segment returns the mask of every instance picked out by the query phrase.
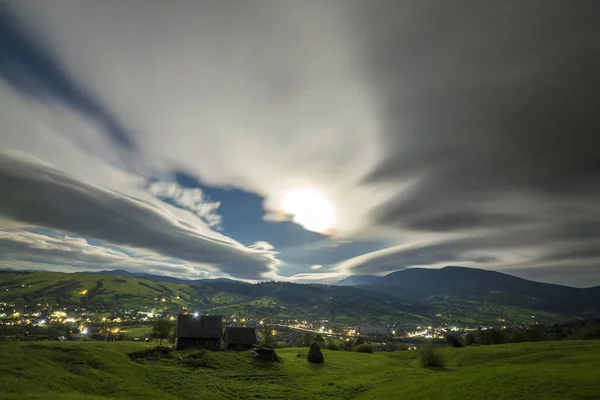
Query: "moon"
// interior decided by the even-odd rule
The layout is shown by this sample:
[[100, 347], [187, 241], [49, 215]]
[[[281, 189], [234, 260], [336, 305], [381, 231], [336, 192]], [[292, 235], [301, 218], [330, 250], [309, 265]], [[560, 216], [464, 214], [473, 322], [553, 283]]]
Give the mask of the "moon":
[[284, 195], [281, 200], [281, 205], [284, 212], [293, 216], [293, 221], [301, 225], [308, 230], [320, 233], [326, 233], [333, 229], [335, 221], [335, 215], [333, 207], [327, 198], [321, 193], [314, 189], [297, 189], [289, 192]]

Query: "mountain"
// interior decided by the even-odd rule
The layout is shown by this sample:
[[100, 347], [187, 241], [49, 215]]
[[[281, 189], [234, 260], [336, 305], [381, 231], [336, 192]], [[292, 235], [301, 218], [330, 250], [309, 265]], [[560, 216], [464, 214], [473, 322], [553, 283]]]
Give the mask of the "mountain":
[[17, 308], [27, 305], [29, 309], [37, 304], [85, 307], [88, 311], [105, 312], [115, 309], [132, 310], [168, 309], [173, 313], [186, 309], [206, 313], [217, 313], [223, 315], [241, 315], [258, 318], [312, 320], [327, 320], [344, 324], [374, 324], [383, 321], [400, 321], [408, 325], [426, 324], [429, 319], [418, 313], [418, 307], [404, 304], [390, 294], [352, 287], [333, 286], [314, 284], [300, 284], [281, 282], [264, 282], [253, 284], [225, 279], [203, 280], [179, 282], [166, 282], [137, 278], [137, 274], [121, 271], [105, 271], [98, 273], [22, 272], [10, 271], [0, 271], [0, 302], [7, 302]]
[[353, 286], [368, 285], [376, 283], [381, 277], [373, 275], [352, 275], [336, 283], [336, 285], [343, 286]]
[[247, 284], [246, 282], [233, 280], [226, 278], [202, 279], [193, 280], [161, 275], [157, 275], [145, 273], [135, 273], [124, 270], [103, 270], [96, 272], [84, 272], [88, 274], [105, 275], [141, 279], [157, 282], [164, 282], [186, 284], [193, 284], [215, 282], [233, 282], [241, 284]]
[[[0, 271], [0, 301], [20, 306], [41, 304], [66, 305], [85, 307], [89, 310], [111, 310], [115, 308], [131, 310], [167, 309], [173, 312], [185, 309], [201, 312], [275, 319], [326, 320], [346, 325], [393, 323], [405, 327], [436, 324], [461, 325], [519, 324], [535, 322], [555, 322], [576, 317], [597, 318], [600, 314], [600, 287], [582, 289], [531, 281], [497, 272], [470, 268], [446, 267], [441, 269], [415, 268], [392, 273], [384, 277], [364, 276], [357, 279], [344, 280], [341, 285], [302, 284], [283, 282], [264, 282], [253, 284], [227, 279], [211, 279], [189, 280], [123, 271], [102, 271], [98, 273], [72, 273]], [[355, 281], [359, 286], [347, 286]]]
[[391, 273], [378, 280], [375, 284], [360, 287], [391, 294], [401, 299], [408, 300], [422, 299], [431, 296], [456, 296], [507, 305], [517, 305], [561, 313], [579, 313], [586, 310], [600, 311], [600, 302], [597, 298], [598, 290], [594, 288], [585, 289], [553, 284], [537, 282], [494, 271], [472, 268], [449, 266], [439, 269], [413, 268]]
[[128, 278], [132, 278], [143, 279], [158, 282], [183, 283], [190, 283], [190, 280], [160, 275], [156, 275], [145, 273], [135, 273], [124, 270], [102, 270], [104, 271], [92, 272], [84, 272], [90, 274], [103, 275], [118, 276]]

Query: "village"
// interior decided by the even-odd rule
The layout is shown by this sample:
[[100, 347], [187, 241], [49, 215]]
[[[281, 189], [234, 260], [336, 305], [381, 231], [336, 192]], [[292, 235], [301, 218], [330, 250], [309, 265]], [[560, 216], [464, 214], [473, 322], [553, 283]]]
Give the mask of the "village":
[[242, 315], [203, 315], [198, 312], [172, 312], [159, 308], [147, 308], [140, 310], [93, 308], [44, 304], [18, 306], [10, 303], [0, 303], [0, 340], [36, 340], [53, 339], [62, 340], [147, 341], [154, 340], [153, 325], [157, 320], [168, 321], [172, 328], [164, 338], [177, 348], [196, 347], [214, 349], [251, 348], [268, 325], [273, 337], [273, 345], [277, 347], [290, 347], [304, 345], [312, 338], [318, 337], [340, 346], [361, 337], [377, 346], [390, 346], [396, 343], [420, 341], [426, 339], [443, 339], [449, 332], [464, 333], [474, 329], [470, 327], [448, 326], [430, 326], [402, 327], [401, 322], [391, 325], [382, 323], [378, 325], [344, 325], [321, 319], [312, 321], [293, 319], [260, 318]]

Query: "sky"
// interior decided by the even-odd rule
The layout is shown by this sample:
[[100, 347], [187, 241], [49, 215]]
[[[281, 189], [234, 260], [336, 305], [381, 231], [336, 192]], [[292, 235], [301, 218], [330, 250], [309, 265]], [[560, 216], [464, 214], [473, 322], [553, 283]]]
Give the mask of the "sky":
[[452, 265], [490, 269], [540, 281], [583, 287], [600, 285], [600, 154], [597, 137], [600, 127], [600, 3], [594, 0], [510, 0], [501, 2], [408, 0], [208, 1], [135, 1], [22, 0], [0, 2], [0, 267], [73, 272], [118, 269], [194, 279], [224, 277], [249, 281], [269, 280], [334, 283], [350, 275], [383, 274], [413, 267], [437, 268]]

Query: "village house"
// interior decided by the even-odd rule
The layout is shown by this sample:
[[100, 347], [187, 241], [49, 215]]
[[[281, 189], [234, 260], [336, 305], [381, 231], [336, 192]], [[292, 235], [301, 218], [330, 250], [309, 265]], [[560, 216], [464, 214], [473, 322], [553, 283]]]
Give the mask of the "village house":
[[222, 331], [222, 317], [219, 315], [203, 315], [179, 314], [177, 327], [175, 347], [178, 350], [194, 348], [201, 348], [213, 350], [219, 350]]
[[226, 327], [223, 336], [224, 346], [226, 350], [247, 350], [251, 349], [253, 345], [257, 344], [257, 340], [255, 328], [251, 327]]

